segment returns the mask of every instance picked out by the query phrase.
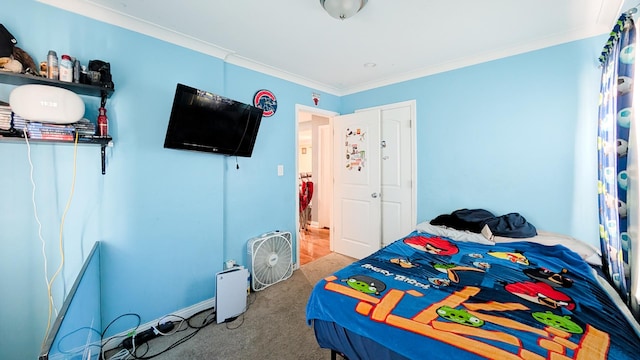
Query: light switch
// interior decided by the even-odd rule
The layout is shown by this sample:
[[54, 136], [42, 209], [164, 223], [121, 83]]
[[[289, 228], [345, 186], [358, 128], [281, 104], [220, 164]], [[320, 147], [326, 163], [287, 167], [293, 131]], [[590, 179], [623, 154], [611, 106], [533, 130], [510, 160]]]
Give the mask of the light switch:
[[283, 176], [284, 174], [284, 166], [282, 165], [278, 165], [277, 169], [278, 175], [279, 176]]

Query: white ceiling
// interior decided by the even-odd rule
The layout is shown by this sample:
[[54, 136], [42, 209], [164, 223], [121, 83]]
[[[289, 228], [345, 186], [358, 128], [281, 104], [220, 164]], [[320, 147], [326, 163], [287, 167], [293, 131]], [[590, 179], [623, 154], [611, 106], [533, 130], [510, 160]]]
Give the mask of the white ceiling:
[[[263, 72], [335, 95], [342, 95], [563, 43], [609, 32], [622, 11], [636, 5], [640, 0], [384, 0], [370, 0], [360, 13], [344, 21], [332, 18], [323, 10], [318, 0], [180, 0], [37, 0], [47, 4], [161, 39], [223, 59], [227, 62]], [[375, 63], [376, 67], [366, 67], [365, 63]]]

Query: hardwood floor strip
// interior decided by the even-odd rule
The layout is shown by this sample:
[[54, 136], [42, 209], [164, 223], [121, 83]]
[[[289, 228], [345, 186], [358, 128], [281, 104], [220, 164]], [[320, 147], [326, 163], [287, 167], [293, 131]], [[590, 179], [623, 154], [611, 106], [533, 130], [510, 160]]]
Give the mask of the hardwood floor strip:
[[303, 265], [307, 263], [331, 253], [330, 248], [329, 229], [323, 228], [307, 227], [307, 229], [300, 232], [301, 236], [300, 251], [300, 265]]

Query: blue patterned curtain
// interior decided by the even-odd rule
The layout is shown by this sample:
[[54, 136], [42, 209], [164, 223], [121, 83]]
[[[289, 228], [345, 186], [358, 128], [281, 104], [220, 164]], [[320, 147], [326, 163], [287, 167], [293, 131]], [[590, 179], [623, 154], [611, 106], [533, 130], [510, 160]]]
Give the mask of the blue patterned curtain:
[[627, 230], [627, 149], [629, 137], [629, 130], [633, 115], [632, 103], [633, 93], [635, 49], [635, 25], [630, 15], [627, 13], [620, 16], [600, 57], [602, 68], [602, 78], [600, 93], [598, 136], [598, 189], [601, 248], [603, 259], [603, 269], [624, 300], [629, 302], [629, 280], [624, 270], [628, 265], [629, 241]]

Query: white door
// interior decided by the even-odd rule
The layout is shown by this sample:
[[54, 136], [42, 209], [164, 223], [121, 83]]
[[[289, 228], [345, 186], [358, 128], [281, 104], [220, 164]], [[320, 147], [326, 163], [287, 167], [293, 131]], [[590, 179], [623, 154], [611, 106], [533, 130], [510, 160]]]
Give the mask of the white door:
[[334, 154], [334, 188], [332, 236], [334, 251], [354, 258], [361, 259], [381, 248], [381, 200], [380, 196], [381, 186], [380, 159], [380, 110], [370, 110], [347, 115], [335, 117], [333, 122]]
[[413, 209], [412, 204], [413, 193], [412, 166], [413, 157], [411, 127], [412, 107], [407, 104], [401, 104], [382, 109], [381, 120], [381, 159], [382, 239], [382, 245], [385, 246], [398, 239], [410, 233], [415, 227], [415, 220], [412, 214]]

